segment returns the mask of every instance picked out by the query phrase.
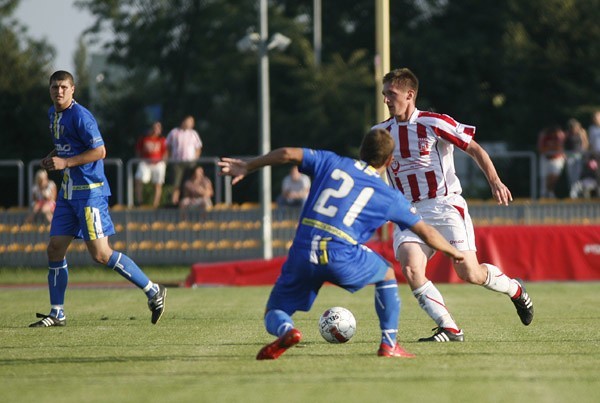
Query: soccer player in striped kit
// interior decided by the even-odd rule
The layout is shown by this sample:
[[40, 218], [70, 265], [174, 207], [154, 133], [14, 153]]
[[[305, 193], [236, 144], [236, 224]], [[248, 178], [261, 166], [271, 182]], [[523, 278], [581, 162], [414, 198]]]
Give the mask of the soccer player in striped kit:
[[[474, 126], [463, 124], [444, 114], [421, 111], [416, 108], [419, 82], [415, 74], [406, 67], [389, 72], [383, 79], [383, 97], [392, 117], [373, 127], [389, 130], [395, 142], [394, 159], [386, 171], [390, 186], [399, 190], [411, 201], [426, 222], [434, 227], [452, 244], [465, 254], [464, 262], [454, 262], [454, 269], [462, 280], [508, 295], [511, 299], [523, 324], [528, 326], [533, 318], [533, 305], [521, 280], [508, 278], [498, 267], [488, 263], [478, 263], [473, 226], [466, 202], [461, 195], [461, 184], [455, 172], [453, 154], [454, 148], [458, 148], [472, 157], [486, 176], [494, 198], [501, 205], [507, 205], [512, 199], [511, 192], [501, 181], [487, 152], [473, 140], [476, 130]], [[430, 342], [464, 341], [464, 334], [448, 311], [441, 293], [426, 276], [426, 264], [435, 251], [424, 243], [409, 229], [401, 229], [395, 225], [393, 246], [404, 275], [420, 305], [437, 324], [432, 336], [419, 339], [419, 341]]]
[[38, 313], [39, 321], [32, 323], [29, 327], [53, 327], [66, 325], [66, 316], [64, 308], [65, 297], [68, 281], [68, 267], [66, 255], [69, 246], [74, 238], [83, 239], [91, 256], [95, 261], [112, 269], [142, 290], [148, 298], [148, 306], [151, 311], [151, 322], [155, 325], [163, 314], [167, 290], [164, 286], [151, 282], [143, 271], [126, 255], [110, 248], [108, 237], [116, 232], [109, 213], [108, 198], [111, 193], [104, 171], [103, 159], [107, 153], [94, 116], [87, 110], [73, 99], [75, 88], [73, 76], [67, 71], [57, 71], [50, 76], [49, 85], [50, 96], [53, 103], [48, 112], [50, 133], [55, 147], [42, 161], [41, 166], [48, 170], [62, 170], [63, 179], [58, 196], [50, 230], [50, 238], [47, 250], [49, 267], [48, 280], [51, 309], [48, 315]]

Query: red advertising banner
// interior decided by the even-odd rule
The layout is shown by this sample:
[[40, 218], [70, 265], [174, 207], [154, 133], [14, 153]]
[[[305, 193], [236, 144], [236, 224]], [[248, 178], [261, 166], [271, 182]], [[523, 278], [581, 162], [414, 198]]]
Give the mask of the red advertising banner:
[[[478, 250], [477, 254], [480, 262], [494, 264], [510, 277], [519, 277], [527, 281], [581, 281], [600, 280], [600, 226], [565, 226], [512, 226], [478, 227], [475, 231]], [[264, 285], [273, 284], [278, 275], [285, 257], [278, 257], [267, 261], [254, 260], [208, 264], [194, 264], [186, 282], [186, 286], [201, 285]], [[441, 253], [437, 253], [428, 263], [427, 276], [430, 280], [440, 283], [452, 283], [461, 282], [454, 271], [450, 260]], [[399, 282], [404, 282], [399, 265], [395, 260], [391, 240], [386, 242], [377, 241], [367, 244], [375, 251], [379, 253], [394, 265]]]

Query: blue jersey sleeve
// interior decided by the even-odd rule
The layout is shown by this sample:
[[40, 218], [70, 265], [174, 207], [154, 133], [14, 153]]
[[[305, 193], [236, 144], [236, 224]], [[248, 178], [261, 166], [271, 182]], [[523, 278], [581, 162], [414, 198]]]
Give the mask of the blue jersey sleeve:
[[75, 122], [76, 130], [80, 137], [83, 143], [88, 145], [90, 149], [97, 148], [105, 144], [100, 132], [96, 121], [90, 112], [82, 108], [79, 111], [79, 112]]
[[388, 219], [398, 225], [402, 231], [411, 227], [421, 220], [422, 218], [417, 212], [416, 208], [412, 206], [410, 202], [397, 190], [392, 190], [395, 194], [394, 201], [390, 206], [388, 213]]

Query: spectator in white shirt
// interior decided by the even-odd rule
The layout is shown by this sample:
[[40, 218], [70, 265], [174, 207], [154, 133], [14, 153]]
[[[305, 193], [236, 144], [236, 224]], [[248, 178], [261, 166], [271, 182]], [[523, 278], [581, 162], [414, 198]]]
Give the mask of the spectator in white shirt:
[[303, 206], [309, 194], [311, 183], [310, 177], [304, 174], [300, 173], [297, 165], [293, 165], [288, 175], [284, 179], [282, 183], [282, 191], [277, 201], [279, 206]]
[[178, 205], [180, 196], [180, 192], [181, 182], [185, 171], [194, 167], [201, 154], [203, 144], [197, 131], [194, 129], [195, 121], [193, 116], [187, 115], [182, 121], [179, 127], [172, 129], [168, 134], [166, 140], [168, 155], [172, 169], [171, 182], [173, 189], [171, 200], [174, 205]]

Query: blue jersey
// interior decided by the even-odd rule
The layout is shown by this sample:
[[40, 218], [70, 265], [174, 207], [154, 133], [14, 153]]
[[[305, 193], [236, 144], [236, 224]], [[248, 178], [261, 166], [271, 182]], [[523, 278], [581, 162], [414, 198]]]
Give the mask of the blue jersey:
[[[80, 154], [88, 150], [103, 146], [104, 142], [93, 115], [84, 107], [73, 101], [69, 107], [63, 111], [57, 113], [54, 106], [50, 107], [48, 114], [50, 123], [49, 127], [58, 157], [67, 158]], [[58, 197], [69, 200], [76, 199], [84, 199], [103, 196], [108, 197], [111, 193], [104, 171], [103, 159], [94, 162], [74, 167], [64, 169], [62, 182]]]
[[411, 227], [418, 222], [421, 218], [402, 193], [389, 187], [380, 177], [376, 170], [364, 162], [340, 156], [332, 152], [320, 150], [304, 149], [300, 170], [312, 177], [312, 185], [301, 216], [294, 242], [297, 246], [303, 245], [309, 247], [313, 239], [330, 238], [333, 242], [353, 245], [366, 243], [379, 227], [388, 221], [392, 221], [404, 229]]

